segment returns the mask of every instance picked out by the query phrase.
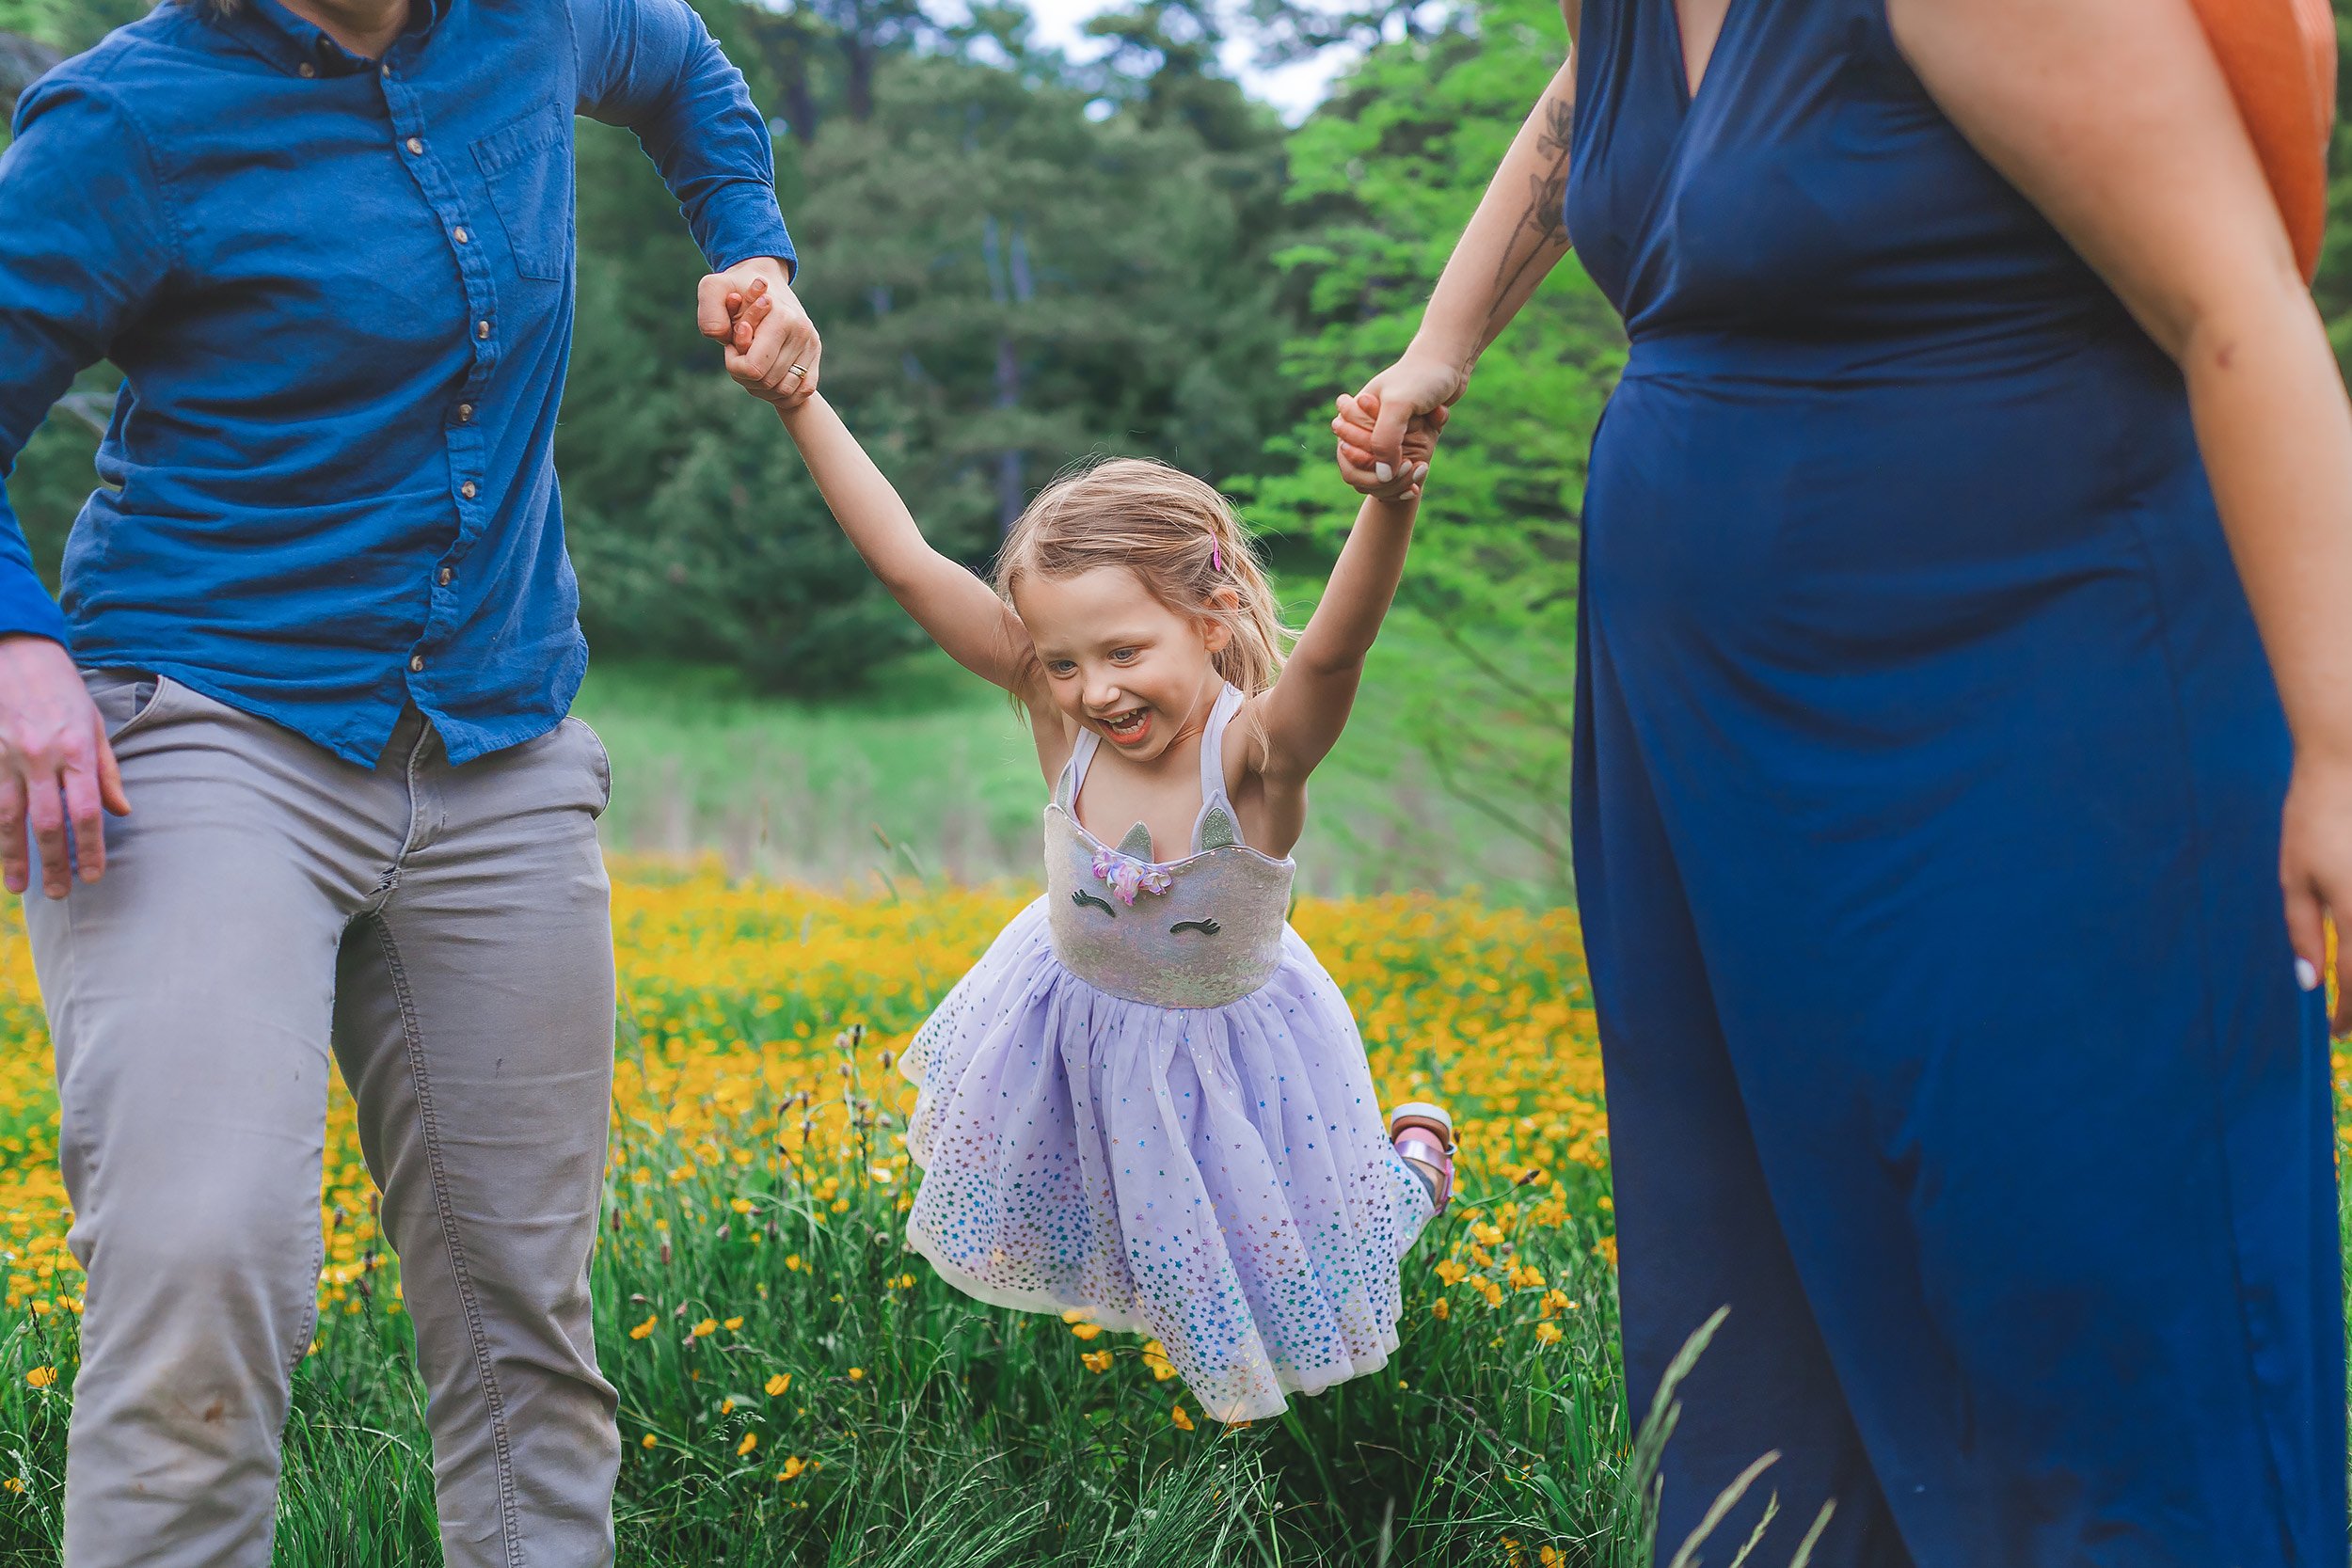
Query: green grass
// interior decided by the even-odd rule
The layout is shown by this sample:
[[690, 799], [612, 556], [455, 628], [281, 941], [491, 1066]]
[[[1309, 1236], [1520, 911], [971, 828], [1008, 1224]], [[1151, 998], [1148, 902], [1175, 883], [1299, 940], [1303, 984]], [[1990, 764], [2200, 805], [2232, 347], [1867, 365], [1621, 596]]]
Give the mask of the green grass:
[[[760, 694], [727, 669], [652, 663], [596, 662], [576, 708], [601, 734], [613, 763], [614, 795], [603, 835], [613, 851], [677, 856], [715, 852], [736, 872], [832, 886], [863, 883], [891, 858], [879, 840], [919, 846], [929, 866], [964, 882], [1035, 879], [1041, 851], [1039, 819], [1047, 793], [1027, 731], [1002, 693], [930, 650], [884, 671], [870, 691], [822, 705]], [[1314, 779], [1309, 832], [1296, 849], [1301, 892], [1328, 896], [1417, 887], [1448, 893], [1475, 885], [1518, 899], [1514, 847], [1474, 812], [1449, 799], [1389, 715], [1376, 661], [1345, 737]]]
[[[690, 1181], [614, 1188], [615, 1223], [595, 1263], [601, 1361], [619, 1388], [626, 1455], [617, 1507], [622, 1562], [657, 1568], [869, 1565], [951, 1568], [1504, 1562], [1503, 1538], [1552, 1544], [1564, 1562], [1603, 1568], [1646, 1564], [1639, 1460], [1620, 1405], [1610, 1280], [1581, 1229], [1534, 1233], [1521, 1256], [1578, 1296], [1565, 1341], [1531, 1358], [1534, 1314], [1522, 1298], [1493, 1313], [1456, 1295], [1452, 1323], [1432, 1323], [1426, 1268], [1408, 1271], [1408, 1330], [1395, 1363], [1251, 1429], [1181, 1431], [1170, 1417], [1184, 1386], [1155, 1381], [1123, 1336], [1092, 1341], [1117, 1354], [1109, 1373], [1088, 1372], [1063, 1323], [974, 1305], [901, 1250], [893, 1188], [851, 1187], [846, 1214], [791, 1178], [761, 1178], [755, 1214], [722, 1219], [741, 1184], [706, 1167]], [[356, 1316], [331, 1316], [297, 1376], [278, 1516], [278, 1568], [406, 1568], [437, 1560], [428, 1452], [405, 1319], [373, 1302]], [[71, 1320], [22, 1321], [0, 1349], [0, 1420], [12, 1471], [34, 1484], [0, 1519], [0, 1561], [56, 1562], [65, 1400], [26, 1389], [26, 1369], [72, 1364]], [[702, 1317], [744, 1316], [741, 1333], [691, 1334]], [[772, 1478], [792, 1452], [823, 1459], [790, 1483]], [[784, 1398], [763, 1393], [774, 1368], [795, 1374]], [[1433, 1231], [1420, 1257], [1440, 1256], [1449, 1237]], [[1445, 1228], [1471, 1224], [1478, 1210], [1459, 1205]], [[761, 1445], [739, 1458], [742, 1433], [756, 1431]], [[633, 1339], [628, 1329], [650, 1317], [657, 1331]], [[744, 1245], [753, 1226], [775, 1240]]]

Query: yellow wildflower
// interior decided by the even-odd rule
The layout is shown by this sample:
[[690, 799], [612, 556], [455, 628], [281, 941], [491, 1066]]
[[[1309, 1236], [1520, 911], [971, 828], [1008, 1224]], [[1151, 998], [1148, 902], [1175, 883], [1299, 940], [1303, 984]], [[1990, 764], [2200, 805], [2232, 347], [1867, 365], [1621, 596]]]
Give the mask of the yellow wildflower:
[[691, 1337], [696, 1338], [707, 1337], [716, 1332], [720, 1325], [715, 1318], [705, 1318], [694, 1324], [691, 1331]]
[[1113, 1356], [1111, 1352], [1106, 1350], [1094, 1352], [1083, 1353], [1081, 1356], [1082, 1363], [1089, 1371], [1099, 1374], [1107, 1371], [1112, 1364]]
[[1456, 1259], [1449, 1258], [1438, 1262], [1436, 1271], [1442, 1281], [1449, 1285], [1458, 1284], [1468, 1274], [1468, 1268]]
[[658, 1439], [655, 1433], [648, 1432], [644, 1436], [641, 1441], [643, 1449], [651, 1449], [657, 1447]]
[[748, 1214], [752, 1212], [755, 1206], [749, 1199], [739, 1196], [732, 1199], [729, 1206], [733, 1212], [739, 1214]]
[[789, 1481], [797, 1478], [809, 1467], [807, 1462], [796, 1455], [787, 1457], [784, 1462], [783, 1467], [776, 1473], [776, 1479], [779, 1482]]
[[1072, 1326], [1072, 1334], [1082, 1341], [1090, 1340], [1100, 1336], [1104, 1331], [1101, 1325], [1089, 1323], [1081, 1323]]
[[628, 1332], [631, 1338], [641, 1340], [650, 1336], [658, 1328], [659, 1314], [651, 1314], [645, 1320], [630, 1328]]
[[1152, 1373], [1155, 1380], [1163, 1382], [1176, 1376], [1176, 1371], [1167, 1355], [1164, 1344], [1156, 1338], [1151, 1338], [1142, 1347], [1141, 1358], [1144, 1365]]
[[1439, 1298], [1433, 1304], [1431, 1308], [1433, 1316], [1441, 1322], [1450, 1318], [1451, 1312], [1450, 1301], [1444, 1298]]
[[850, 1381], [855, 1382], [862, 1381], [866, 1374], [861, 1367], [849, 1367], [847, 1374]]
[[725, 1319], [723, 1326], [731, 1333], [740, 1329], [745, 1320], [742, 1316], [735, 1316]]
[[747, 1431], [736, 1449], [738, 1458], [749, 1456], [756, 1448], [759, 1440], [756, 1433]]
[[51, 1366], [42, 1366], [31, 1370], [25, 1375], [24, 1381], [30, 1386], [37, 1389], [47, 1388], [56, 1383], [58, 1375], [56, 1370]]
[[792, 1380], [791, 1374], [787, 1372], [771, 1375], [765, 1384], [765, 1392], [771, 1397], [780, 1397], [788, 1390]]
[[1563, 1337], [1563, 1332], [1557, 1323], [1547, 1321], [1537, 1323], [1535, 1337], [1539, 1344], [1547, 1346], [1559, 1342]]
[[1188, 1432], [1195, 1430], [1195, 1423], [1182, 1404], [1177, 1404], [1172, 1408], [1171, 1420], [1178, 1429]]

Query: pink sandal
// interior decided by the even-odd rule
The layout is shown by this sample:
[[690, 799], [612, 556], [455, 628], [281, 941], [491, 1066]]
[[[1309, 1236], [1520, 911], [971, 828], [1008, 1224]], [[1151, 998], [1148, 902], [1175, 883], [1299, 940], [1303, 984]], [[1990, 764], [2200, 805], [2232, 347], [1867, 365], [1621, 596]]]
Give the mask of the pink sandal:
[[1429, 1189], [1436, 1214], [1444, 1212], [1453, 1196], [1454, 1178], [1453, 1155], [1456, 1151], [1451, 1117], [1442, 1107], [1428, 1102], [1408, 1102], [1393, 1109], [1389, 1129], [1397, 1151]]

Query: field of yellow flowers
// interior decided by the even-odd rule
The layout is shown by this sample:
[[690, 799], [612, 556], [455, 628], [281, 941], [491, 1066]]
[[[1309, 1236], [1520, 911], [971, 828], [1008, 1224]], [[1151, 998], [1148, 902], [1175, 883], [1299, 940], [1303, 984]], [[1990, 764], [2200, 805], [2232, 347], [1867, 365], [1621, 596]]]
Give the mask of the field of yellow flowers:
[[[1301, 905], [1295, 919], [1355, 1005], [1384, 1099], [1441, 1098], [1456, 1107], [1468, 1161], [1464, 1196], [1407, 1261], [1405, 1343], [1392, 1366], [1252, 1428], [1218, 1428], [1188, 1402], [1154, 1342], [973, 1304], [941, 1284], [901, 1241], [915, 1171], [899, 1137], [914, 1095], [892, 1063], [930, 1006], [1020, 906], [1018, 895], [927, 886], [867, 900], [728, 879], [715, 870], [633, 866], [615, 875], [622, 1019], [606, 1222], [596, 1265], [599, 1356], [621, 1395], [623, 1562], [672, 1564], [922, 1563], [927, 1568], [1050, 1563], [1619, 1563], [1640, 1552], [1639, 1451], [1619, 1395], [1599, 1065], [1573, 914], [1487, 908], [1471, 898], [1397, 897]], [[279, 1563], [412, 1564], [435, 1560], [429, 1466], [393, 1260], [380, 1244], [347, 1101], [330, 1109], [318, 1338], [299, 1372], [279, 1528]], [[0, 924], [0, 1556], [54, 1562], [81, 1276], [65, 1246], [49, 1053], [23, 933], [11, 908]]]

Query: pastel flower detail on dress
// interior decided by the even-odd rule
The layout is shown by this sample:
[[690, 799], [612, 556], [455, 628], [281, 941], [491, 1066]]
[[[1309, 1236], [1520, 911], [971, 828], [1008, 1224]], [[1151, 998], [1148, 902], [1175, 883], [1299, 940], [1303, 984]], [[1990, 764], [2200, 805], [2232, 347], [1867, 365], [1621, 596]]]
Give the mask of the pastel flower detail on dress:
[[1135, 859], [1104, 847], [1094, 853], [1091, 867], [1096, 878], [1107, 884], [1124, 904], [1133, 906], [1139, 893], [1157, 895], [1166, 893], [1173, 883], [1169, 872], [1159, 866]]

